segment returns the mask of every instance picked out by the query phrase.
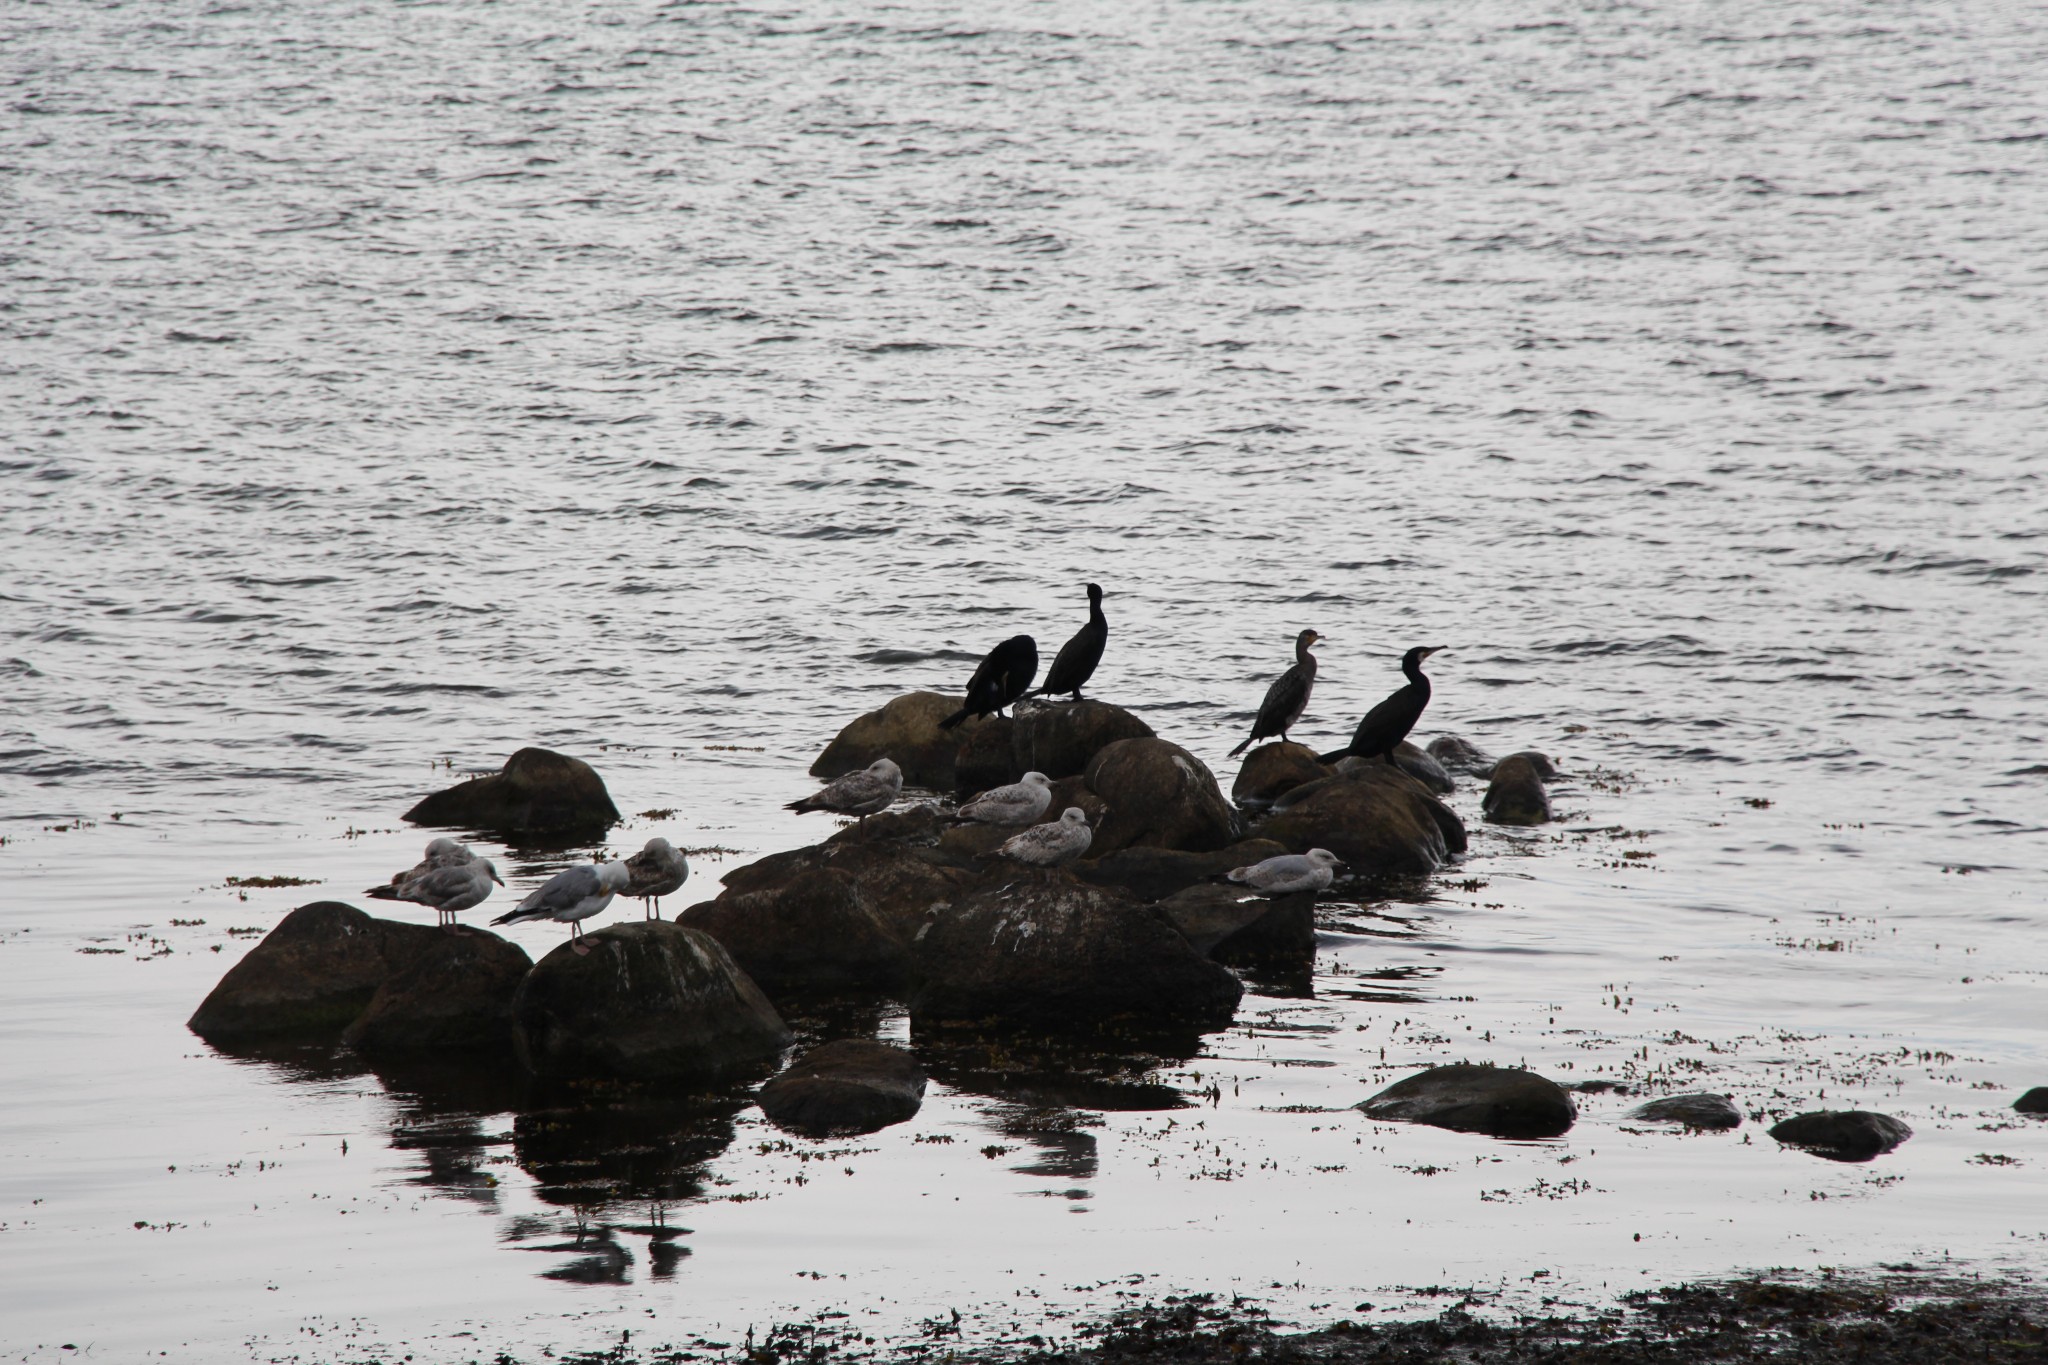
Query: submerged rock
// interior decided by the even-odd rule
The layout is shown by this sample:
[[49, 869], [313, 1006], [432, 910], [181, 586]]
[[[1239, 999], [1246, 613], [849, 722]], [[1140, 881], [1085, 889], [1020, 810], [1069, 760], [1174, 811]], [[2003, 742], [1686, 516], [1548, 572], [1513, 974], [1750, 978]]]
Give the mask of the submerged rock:
[[1461, 1064], [1435, 1067], [1405, 1078], [1352, 1107], [1375, 1119], [1411, 1122], [1508, 1138], [1541, 1138], [1564, 1134], [1576, 1119], [1576, 1108], [1569, 1093], [1552, 1081], [1526, 1070]]
[[1867, 1111], [1815, 1111], [1788, 1118], [1769, 1129], [1770, 1135], [1783, 1144], [1797, 1147], [1829, 1159], [1848, 1162], [1866, 1161], [1891, 1150], [1912, 1136], [1911, 1127], [1895, 1117]]
[[2025, 1092], [2015, 1101], [2014, 1108], [2017, 1112], [2029, 1114], [2048, 1114], [2048, 1087], [2034, 1087]]
[[1495, 765], [1490, 783], [1482, 801], [1483, 814], [1491, 823], [1520, 826], [1531, 826], [1548, 823], [1553, 817], [1545, 783], [1528, 755], [1518, 754], [1501, 760]]
[[590, 954], [579, 957], [566, 942], [543, 958], [528, 974], [513, 1002], [514, 1038], [521, 1061], [537, 1075], [559, 1079], [596, 1075], [643, 1079], [717, 1080], [762, 1064], [786, 1046], [791, 1036], [774, 1007], [717, 941], [689, 927], [662, 921], [613, 923], [584, 936]]
[[1290, 793], [1290, 801], [1260, 828], [1260, 834], [1300, 853], [1319, 846], [1336, 854], [1355, 873], [1367, 876], [1432, 872], [1467, 846], [1464, 828], [1458, 816], [1413, 778], [1384, 762], [1369, 762], [1343, 776]]
[[926, 1087], [926, 1077], [916, 1058], [903, 1048], [872, 1040], [844, 1040], [827, 1043], [802, 1055], [763, 1087], [757, 1100], [765, 1115], [780, 1127], [808, 1134], [869, 1132], [906, 1120], [918, 1113]]
[[1231, 885], [1202, 884], [1188, 887], [1160, 901], [1157, 907], [1197, 951], [1231, 965], [1298, 966], [1313, 959], [1315, 948], [1314, 917], [1315, 894], [1308, 891], [1270, 899]]
[[1120, 740], [1154, 737], [1152, 729], [1128, 710], [1100, 701], [1087, 699], [1077, 702], [1020, 701], [1015, 708], [1015, 720], [1011, 733], [1013, 766], [1020, 772], [1039, 771], [1054, 779], [1081, 775], [1097, 752]]
[[343, 1033], [343, 1041], [366, 1053], [510, 1047], [512, 1003], [533, 962], [520, 946], [494, 934], [468, 929], [461, 934], [435, 933], [437, 942], [423, 946], [411, 960], [382, 982], [363, 1010]]
[[1493, 757], [1468, 741], [1456, 736], [1439, 736], [1429, 742], [1425, 751], [1448, 771], [1484, 778], [1489, 775], [1496, 761]]
[[1062, 871], [1026, 871], [980, 888], [934, 916], [913, 944], [912, 1022], [919, 1027], [989, 1026], [1059, 1033], [1121, 1021], [1143, 1026], [1227, 1027], [1243, 990], [1234, 975], [1199, 954], [1160, 912], [1116, 891], [1082, 884]]
[[1193, 852], [1147, 847], [1129, 847], [1074, 866], [1074, 874], [1086, 882], [1123, 889], [1143, 901], [1157, 901], [1190, 886], [1219, 877], [1236, 867], [1249, 865], [1288, 852], [1283, 846], [1269, 839], [1252, 839], [1212, 852]]
[[295, 1035], [338, 1034], [362, 1012], [382, 985], [448, 936], [436, 928], [377, 918], [341, 902], [321, 901], [296, 908], [225, 974], [188, 1022], [190, 1030], [209, 1041], [220, 1043]]
[[1641, 1121], [1679, 1124], [1688, 1128], [1707, 1130], [1727, 1130], [1740, 1126], [1743, 1116], [1728, 1096], [1703, 1092], [1667, 1096], [1639, 1106], [1629, 1112], [1628, 1118]]
[[778, 997], [794, 993], [828, 994], [893, 991], [904, 983], [908, 967], [907, 939], [889, 926], [863, 898], [857, 878], [835, 867], [811, 867], [780, 885], [759, 890], [725, 893], [715, 900], [691, 906], [676, 918], [676, 923], [711, 936], [765, 990]]
[[597, 772], [584, 761], [533, 746], [514, 752], [498, 774], [474, 778], [420, 800], [403, 818], [415, 824], [522, 832], [540, 832], [605, 829], [619, 821], [620, 815]]
[[1231, 800], [1241, 807], [1265, 808], [1287, 793], [1306, 784], [1329, 777], [1333, 771], [1319, 762], [1313, 750], [1302, 744], [1284, 741], [1275, 741], [1255, 747], [1245, 756], [1231, 791]]
[[886, 757], [898, 764], [906, 784], [934, 790], [951, 790], [955, 784], [954, 758], [960, 743], [957, 734], [939, 729], [939, 722], [959, 707], [958, 698], [920, 690], [894, 698], [878, 710], [864, 714], [845, 726], [811, 765], [810, 775], [829, 781]]
[[1157, 738], [1137, 738], [1113, 742], [1095, 755], [1084, 774], [1088, 786], [1108, 808], [1094, 834], [1090, 851], [1096, 858], [1133, 845], [1200, 852], [1224, 848], [1236, 839], [1237, 819], [1209, 769], [1187, 750]]

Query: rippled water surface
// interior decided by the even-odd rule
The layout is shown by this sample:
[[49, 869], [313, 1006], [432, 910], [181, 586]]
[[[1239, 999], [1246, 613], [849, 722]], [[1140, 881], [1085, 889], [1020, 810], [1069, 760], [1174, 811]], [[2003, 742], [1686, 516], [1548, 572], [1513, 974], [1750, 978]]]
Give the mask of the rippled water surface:
[[[2009, 1114], [2018, 1089], [2048, 1082], [2048, 764], [2042, 102], [2048, 40], [2024, 6], [1316, 3], [946, 6], [57, 3], [0, 12], [0, 875], [0, 1344], [24, 1356], [353, 1359], [391, 1347], [442, 1360], [662, 1340], [706, 1350], [794, 1321], [900, 1340], [977, 1330], [1062, 1337], [1105, 1307], [1177, 1291], [1239, 1293], [1298, 1323], [1440, 1307], [1445, 1287], [1497, 1304], [1604, 1303], [1628, 1289], [1744, 1268], [1939, 1260], [2047, 1272], [2048, 1127]], [[981, 650], [1020, 628], [1056, 648], [1101, 581], [1114, 634], [1095, 687], [1218, 768], [1301, 627], [1330, 636], [1303, 738], [1343, 737], [1411, 643], [1444, 643], [1425, 731], [1558, 756], [1564, 823], [1536, 833], [1486, 828], [1468, 786], [1469, 858], [1393, 899], [1331, 899], [1311, 994], [1264, 982], [1201, 1051], [1067, 1074], [1058, 1060], [941, 1058], [918, 1120], [851, 1143], [786, 1140], [737, 1094], [626, 1115], [638, 1144], [595, 1151], [510, 1077], [372, 1073], [346, 1055], [223, 1057], [182, 1022], [251, 936], [312, 895], [349, 895], [415, 856], [409, 801], [532, 742], [590, 757], [629, 812], [615, 848], [661, 832], [701, 853], [695, 879], [824, 832], [780, 809], [837, 726], [901, 690], [958, 687]], [[1589, 1094], [1567, 1139], [1531, 1145], [1369, 1124], [1345, 1107], [1414, 1066], [1467, 1057], [1640, 1085], [1728, 1090], [1753, 1114], [1856, 1105], [1905, 1116], [1916, 1138], [1871, 1166], [1829, 1165], [1743, 1131], [1691, 1138], [1633, 1130], [1623, 1096]], [[906, 1034], [890, 1011], [805, 1028]], [[511, 853], [516, 893], [563, 856]], [[284, 875], [319, 888], [234, 890], [227, 878]]]

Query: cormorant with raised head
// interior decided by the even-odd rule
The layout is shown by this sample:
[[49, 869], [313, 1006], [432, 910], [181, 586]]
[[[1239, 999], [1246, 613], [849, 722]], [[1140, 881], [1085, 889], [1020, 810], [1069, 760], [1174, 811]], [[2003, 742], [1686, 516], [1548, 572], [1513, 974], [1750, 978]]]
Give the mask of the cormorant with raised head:
[[1089, 619], [1060, 650], [1047, 674], [1043, 685], [1027, 694], [1031, 696], [1071, 693], [1074, 701], [1081, 700], [1080, 689], [1092, 676], [1100, 661], [1106, 645], [1108, 626], [1101, 608], [1102, 590], [1097, 584], [1090, 583], [1085, 586], [1089, 604]]
[[964, 705], [939, 723], [940, 729], [951, 729], [973, 716], [997, 714], [1027, 691], [1037, 673], [1038, 658], [1035, 640], [1029, 634], [1020, 634], [1004, 641], [992, 649], [979, 664], [968, 685]]
[[1285, 742], [1287, 732], [1303, 713], [1311, 695], [1317, 671], [1317, 660], [1308, 652], [1312, 646], [1325, 638], [1313, 630], [1302, 630], [1297, 637], [1295, 645], [1295, 663], [1270, 685], [1261, 704], [1250, 736], [1229, 753], [1234, 757], [1259, 740], [1277, 735]]
[[1401, 667], [1409, 681], [1370, 710], [1360, 722], [1348, 746], [1319, 756], [1319, 762], [1334, 763], [1348, 756], [1372, 757], [1381, 754], [1391, 765], [1395, 748], [1411, 732], [1430, 700], [1432, 692], [1430, 681], [1421, 671], [1421, 663], [1443, 647], [1414, 647], [1403, 656]]

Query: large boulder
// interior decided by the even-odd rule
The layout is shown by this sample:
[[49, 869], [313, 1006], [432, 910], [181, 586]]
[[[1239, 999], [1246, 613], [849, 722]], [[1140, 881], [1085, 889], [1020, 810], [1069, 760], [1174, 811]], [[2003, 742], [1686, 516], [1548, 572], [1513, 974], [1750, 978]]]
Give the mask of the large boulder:
[[1157, 909], [1201, 952], [1215, 960], [1235, 965], [1275, 965], [1298, 966], [1313, 959], [1315, 949], [1314, 892], [1302, 892], [1269, 899], [1235, 886], [1204, 884], [1187, 887], [1158, 902]]
[[415, 824], [518, 832], [552, 832], [607, 829], [621, 818], [599, 774], [585, 761], [530, 746], [514, 753], [497, 774], [474, 778], [420, 800], [403, 818]]
[[1267, 807], [1286, 793], [1309, 783], [1330, 777], [1332, 770], [1319, 762], [1314, 751], [1305, 745], [1286, 741], [1274, 741], [1254, 748], [1245, 756], [1231, 791], [1231, 800], [1241, 807], [1259, 809]]
[[[979, 876], [953, 851], [941, 846], [943, 822], [935, 819], [923, 827], [929, 832], [898, 839], [842, 841], [837, 835], [822, 844], [779, 853], [724, 873], [725, 896], [784, 891], [826, 869], [852, 877], [862, 902], [905, 944], [934, 906], [945, 903]], [[870, 817], [870, 825], [885, 817]]]
[[1547, 823], [1553, 818], [1545, 782], [1528, 755], [1518, 754], [1501, 760], [1495, 766], [1481, 806], [1485, 817], [1491, 823], [1521, 826], [1532, 826]]
[[1291, 793], [1290, 800], [1258, 832], [1297, 853], [1318, 847], [1332, 851], [1358, 875], [1430, 873], [1467, 846], [1464, 828], [1458, 816], [1413, 778], [1384, 762], [1362, 764], [1350, 774]]
[[690, 906], [675, 922], [713, 937], [754, 981], [777, 998], [793, 993], [832, 994], [892, 991], [905, 981], [908, 967], [907, 942], [865, 901], [856, 877], [835, 867], [813, 867], [772, 888], [722, 894], [718, 899]]
[[435, 931], [435, 939], [381, 985], [343, 1035], [343, 1041], [366, 1053], [504, 1048], [511, 1044], [512, 1002], [532, 964], [526, 952], [516, 944], [489, 932], [466, 930], [458, 935]]
[[1025, 770], [1017, 765], [1013, 740], [1016, 723], [1010, 717], [989, 715], [970, 719], [950, 733], [958, 737], [954, 760], [953, 788], [963, 796], [1016, 782]]
[[1430, 1068], [1391, 1085], [1353, 1107], [1375, 1119], [1408, 1122], [1508, 1138], [1540, 1138], [1560, 1135], [1571, 1127], [1578, 1113], [1570, 1094], [1554, 1082], [1523, 1069], [1457, 1064]]
[[959, 744], [958, 731], [940, 730], [939, 723], [959, 708], [959, 698], [923, 690], [896, 697], [877, 710], [864, 714], [845, 726], [811, 765], [810, 775], [828, 781], [887, 757], [897, 763], [908, 785], [943, 791], [954, 787], [954, 757]]
[[531, 969], [513, 1001], [514, 1039], [521, 1061], [535, 1074], [553, 1079], [597, 1076], [714, 1081], [764, 1064], [790, 1042], [790, 1035], [776, 1009], [716, 940], [691, 928], [661, 920], [610, 924], [583, 937], [590, 953], [580, 956], [565, 942]]
[[1490, 773], [1496, 761], [1493, 757], [1470, 742], [1459, 737], [1446, 735], [1432, 739], [1426, 747], [1426, 752], [1448, 771], [1484, 778]]
[[1285, 847], [1269, 839], [1252, 839], [1212, 852], [1193, 852], [1147, 847], [1124, 848], [1093, 860], [1076, 863], [1072, 870], [1078, 878], [1099, 885], [1118, 887], [1141, 900], [1156, 901], [1187, 888], [1220, 876], [1238, 867], [1251, 865], [1288, 852]]
[[1784, 1145], [1796, 1147], [1828, 1159], [1846, 1162], [1864, 1162], [1893, 1149], [1912, 1136], [1912, 1128], [1895, 1117], [1867, 1111], [1814, 1111], [1786, 1119], [1771, 1127], [1769, 1135]]
[[926, 1077], [916, 1058], [905, 1049], [873, 1040], [842, 1040], [824, 1044], [803, 1054], [763, 1087], [757, 1099], [765, 1115], [779, 1127], [810, 1135], [864, 1133], [905, 1121], [918, 1113], [926, 1087]]
[[932, 918], [913, 945], [912, 1021], [918, 1027], [991, 1026], [1057, 1034], [1117, 1022], [1143, 1027], [1216, 1029], [1228, 1026], [1243, 990], [1234, 975], [1197, 952], [1161, 913], [1113, 890], [1080, 884], [1062, 871], [1025, 871], [972, 892]]
[[1152, 729], [1128, 710], [1103, 702], [1085, 699], [1078, 702], [1027, 701], [1017, 704], [1011, 738], [1014, 765], [1018, 772], [1039, 771], [1054, 779], [1082, 775], [1094, 755], [1110, 744], [1125, 739], [1153, 737]]
[[1728, 1095], [1700, 1092], [1666, 1096], [1639, 1106], [1629, 1112], [1628, 1117], [1638, 1121], [1676, 1124], [1689, 1129], [1710, 1130], [1729, 1130], [1740, 1126], [1743, 1117]]
[[338, 1034], [356, 1018], [386, 981], [448, 936], [436, 928], [376, 918], [355, 907], [324, 900], [296, 908], [225, 974], [188, 1022], [192, 1031], [209, 1041], [222, 1044], [268, 1038]]
[[1095, 831], [1089, 852], [1094, 858], [1134, 845], [1201, 852], [1225, 848], [1237, 838], [1238, 820], [1209, 769], [1189, 751], [1158, 738], [1134, 738], [1111, 743], [1091, 758], [1085, 776], [1088, 787], [1107, 805], [1107, 813]]

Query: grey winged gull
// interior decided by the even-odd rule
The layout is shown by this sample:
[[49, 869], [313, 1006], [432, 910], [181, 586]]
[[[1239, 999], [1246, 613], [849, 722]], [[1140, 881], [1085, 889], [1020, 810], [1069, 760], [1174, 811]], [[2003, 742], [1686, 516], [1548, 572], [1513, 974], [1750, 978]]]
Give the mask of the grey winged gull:
[[1331, 885], [1335, 867], [1342, 861], [1327, 849], [1313, 848], [1303, 855], [1278, 855], [1249, 866], [1234, 868], [1226, 874], [1228, 880], [1269, 895], [1279, 895], [1302, 891], [1320, 891]]
[[652, 917], [659, 920], [659, 898], [680, 889], [690, 876], [686, 857], [663, 838], [651, 838], [640, 851], [623, 862], [631, 878], [624, 893], [642, 899], [644, 916], [650, 912]]
[[516, 908], [492, 921], [495, 926], [549, 918], [571, 926], [571, 946], [578, 955], [587, 955], [590, 950], [582, 941], [581, 922], [603, 911], [617, 893], [627, 889], [633, 877], [624, 862], [614, 861], [601, 864], [583, 864], [561, 871], [523, 899]]
[[1035, 867], [1057, 867], [1073, 862], [1086, 852], [1093, 838], [1085, 813], [1080, 807], [1068, 807], [1057, 821], [1033, 826], [1005, 842], [993, 855]]
[[454, 915], [479, 904], [491, 895], [493, 884], [504, 885], [490, 860], [471, 857], [468, 861], [417, 868], [398, 882], [368, 888], [365, 894], [371, 898], [402, 901], [426, 905], [437, 910], [440, 926], [452, 933], [465, 933], [454, 920]]
[[840, 777], [810, 797], [786, 804], [785, 809], [800, 812], [824, 811], [858, 816], [863, 827], [866, 815], [887, 809], [900, 795], [903, 782], [901, 770], [895, 762], [885, 757], [876, 760], [865, 768]]
[[980, 794], [960, 806], [956, 814], [958, 819], [1002, 827], [1021, 827], [1035, 823], [1044, 815], [1052, 798], [1051, 781], [1044, 773], [1033, 771], [1024, 774], [1019, 782], [991, 789]]

